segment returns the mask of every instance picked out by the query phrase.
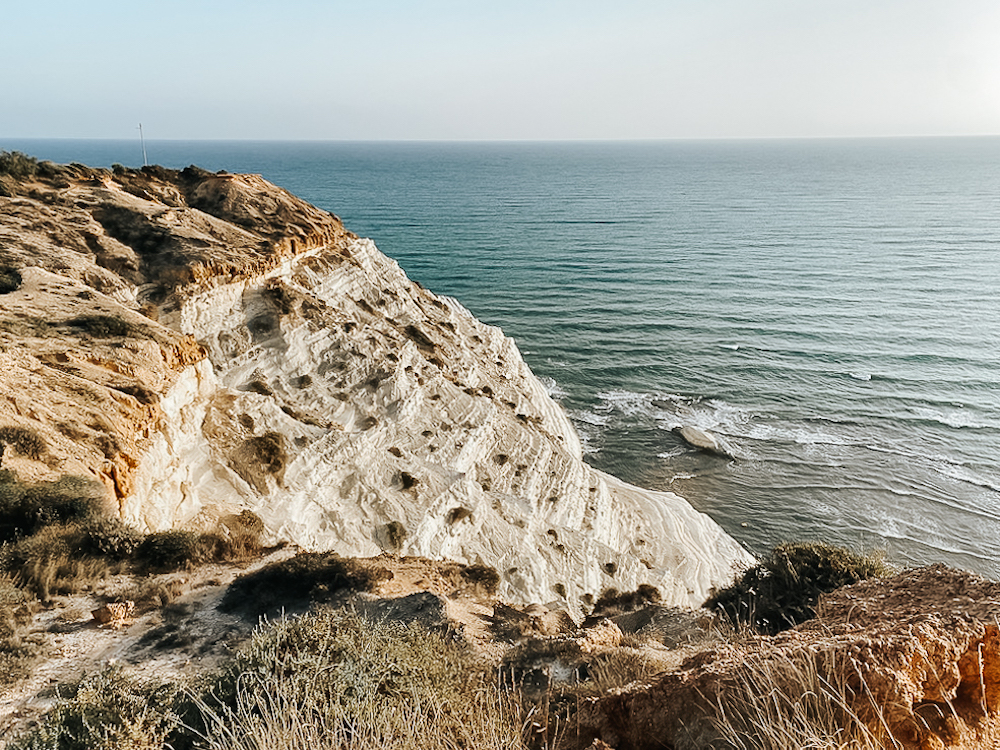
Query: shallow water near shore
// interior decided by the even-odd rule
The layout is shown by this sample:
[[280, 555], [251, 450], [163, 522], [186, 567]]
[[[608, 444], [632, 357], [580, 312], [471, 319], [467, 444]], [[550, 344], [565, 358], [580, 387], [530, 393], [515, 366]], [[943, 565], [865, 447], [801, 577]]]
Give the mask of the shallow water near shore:
[[[146, 142], [151, 163], [255, 172], [343, 218], [350, 230], [371, 237], [413, 277], [440, 294], [452, 295], [484, 321], [503, 327], [574, 419], [595, 466], [642, 486], [676, 490], [756, 553], [782, 540], [819, 539], [865, 548], [886, 547], [896, 563], [919, 564], [940, 561], [1000, 578], [1000, 161], [1000, 138], [533, 144]], [[42, 158], [104, 166], [142, 163], [138, 143], [107, 141], [0, 141], [0, 148], [22, 150]], [[671, 429], [692, 424], [722, 436], [738, 458], [731, 462], [689, 449]]]

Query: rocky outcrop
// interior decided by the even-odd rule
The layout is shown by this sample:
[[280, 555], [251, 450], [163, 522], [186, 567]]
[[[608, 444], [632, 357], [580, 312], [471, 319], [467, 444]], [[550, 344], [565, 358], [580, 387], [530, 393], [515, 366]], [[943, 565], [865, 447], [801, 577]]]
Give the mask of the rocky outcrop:
[[828, 714], [831, 730], [851, 726], [882, 746], [910, 749], [1000, 747], [1000, 583], [938, 565], [843, 588], [821, 599], [818, 619], [778, 635], [728, 643], [692, 658], [683, 669], [647, 685], [635, 685], [619, 694], [592, 700], [579, 717], [581, 747], [597, 736], [615, 748], [705, 747], [727, 735], [719, 729], [722, 723], [759, 739], [768, 727], [787, 730], [787, 737], [799, 736], [806, 747], [805, 735], [793, 735], [792, 720], [783, 726], [777, 717], [784, 713], [802, 716]]
[[1, 198], [0, 262], [20, 278], [4, 296], [0, 320], [4, 362], [0, 423], [32, 430], [44, 448], [34, 456], [11, 449], [2, 464], [28, 480], [83, 473], [104, 480], [124, 519], [144, 529], [211, 526], [222, 515], [250, 508], [264, 520], [271, 537], [356, 556], [395, 552], [493, 565], [502, 575], [501, 594], [511, 601], [557, 601], [578, 609], [609, 587], [658, 586], [667, 603], [697, 603], [749, 556], [717, 526], [676, 495], [632, 487], [585, 464], [576, 432], [500, 330], [478, 322], [458, 304], [411, 283], [395, 262], [344, 230], [338, 219], [251, 175], [212, 174], [197, 170], [105, 171], [53, 167], [14, 198]]
[[719, 438], [714, 434], [693, 426], [675, 427], [674, 432], [690, 445], [712, 454], [731, 459], [735, 457], [729, 447]]

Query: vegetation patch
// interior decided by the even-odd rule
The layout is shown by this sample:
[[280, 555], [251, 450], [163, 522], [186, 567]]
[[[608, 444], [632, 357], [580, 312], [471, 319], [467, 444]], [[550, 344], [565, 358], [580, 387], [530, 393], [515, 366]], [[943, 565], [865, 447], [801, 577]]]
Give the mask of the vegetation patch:
[[19, 426], [2, 426], [0, 430], [0, 456], [4, 453], [5, 448], [12, 448], [15, 453], [37, 461], [46, 451], [46, 443], [35, 430]]
[[342, 611], [325, 610], [261, 629], [199, 699], [196, 723], [207, 748], [330, 747], [370, 750], [469, 748], [522, 748], [522, 720], [513, 699], [501, 692], [490, 670], [464, 645], [415, 625], [370, 621]]
[[65, 325], [79, 330], [96, 338], [112, 338], [133, 337], [144, 334], [143, 329], [122, 318], [108, 315], [85, 315], [68, 320]]
[[463, 567], [459, 574], [466, 584], [471, 585], [478, 589], [482, 589], [486, 593], [490, 595], [494, 595], [498, 588], [501, 580], [498, 571], [493, 567], [482, 564], [474, 564], [474, 565]]
[[103, 500], [104, 488], [98, 482], [80, 477], [66, 476], [54, 481], [29, 484], [20, 482], [13, 473], [4, 471], [0, 475], [0, 542], [9, 542], [33, 534], [45, 526], [77, 522], [84, 522], [102, 517], [104, 512]]
[[140, 568], [155, 572], [162, 572], [181, 569], [191, 563], [202, 562], [217, 557], [211, 537], [190, 531], [173, 529], [153, 533], [146, 536], [135, 550], [134, 559]]
[[21, 180], [32, 177], [38, 172], [39, 164], [38, 159], [18, 151], [10, 151], [0, 150], [0, 175], [5, 175], [17, 180]]
[[634, 611], [650, 604], [655, 604], [661, 601], [661, 593], [656, 587], [649, 584], [641, 584], [632, 592], [622, 592], [615, 588], [609, 588], [603, 591], [596, 603], [592, 613], [592, 617], [607, 617]]
[[60, 687], [60, 701], [35, 730], [11, 745], [14, 750], [120, 750], [127, 747], [136, 750], [151, 750], [168, 747], [168, 737], [178, 727], [179, 719], [173, 708], [178, 699], [178, 688], [168, 685], [153, 686], [128, 677], [119, 667], [111, 667], [97, 674], [86, 677], [74, 685]]
[[283, 480], [284, 472], [289, 460], [285, 447], [285, 438], [281, 433], [269, 432], [262, 435], [249, 438], [243, 442], [231, 457], [230, 465], [238, 474], [261, 494], [266, 494], [269, 490], [267, 478], [271, 476], [280, 484]]
[[815, 617], [814, 608], [821, 594], [870, 578], [890, 575], [895, 571], [886, 561], [884, 553], [860, 554], [838, 546], [815, 542], [780, 544], [757, 564], [738, 576], [730, 586], [712, 595], [703, 606], [724, 613], [734, 624], [747, 625], [762, 634], [774, 634]]
[[0, 579], [0, 687], [12, 684], [30, 673], [30, 669], [43, 647], [37, 638], [29, 636], [27, 630], [32, 618], [31, 603], [28, 596], [9, 576], [3, 575]]
[[282, 610], [302, 610], [314, 603], [329, 602], [343, 592], [374, 591], [381, 582], [392, 577], [391, 573], [383, 569], [367, 567], [352, 559], [340, 557], [333, 553], [301, 553], [289, 559], [268, 565], [255, 572], [239, 577], [229, 586], [221, 604], [223, 611], [243, 613], [255, 617]]
[[5, 294], [13, 292], [20, 288], [22, 281], [20, 270], [11, 266], [0, 266], [0, 294]]

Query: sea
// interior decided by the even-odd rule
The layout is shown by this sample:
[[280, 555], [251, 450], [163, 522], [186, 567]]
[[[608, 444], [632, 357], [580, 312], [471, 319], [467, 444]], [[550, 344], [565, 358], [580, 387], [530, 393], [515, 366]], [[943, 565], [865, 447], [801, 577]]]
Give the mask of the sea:
[[[886, 554], [903, 566], [941, 562], [1000, 578], [1000, 137], [622, 142], [144, 142], [150, 164], [256, 173], [342, 218], [349, 229], [371, 238], [412, 277], [436, 292], [456, 298], [482, 320], [503, 328], [579, 429], [590, 464], [640, 486], [679, 493], [757, 555], [784, 541], [818, 540]], [[142, 165], [140, 141], [0, 140], [0, 147], [59, 162]], [[674, 433], [680, 426], [696, 426], [720, 436], [735, 459], [695, 451]]]

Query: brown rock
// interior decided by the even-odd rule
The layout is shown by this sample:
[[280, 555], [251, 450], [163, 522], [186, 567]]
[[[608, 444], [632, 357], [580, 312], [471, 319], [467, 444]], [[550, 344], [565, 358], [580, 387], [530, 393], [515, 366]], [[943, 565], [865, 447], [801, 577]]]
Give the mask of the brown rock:
[[112, 627], [122, 627], [126, 626], [134, 615], [135, 611], [135, 602], [130, 600], [120, 602], [110, 603], [92, 611], [93, 619], [100, 625], [109, 625]]
[[[776, 636], [747, 639], [692, 658], [681, 672], [666, 676], [650, 687], [640, 687], [598, 699], [584, 707], [578, 719], [584, 735], [612, 740], [619, 749], [662, 747], [666, 737], [677, 747], [697, 747], [712, 740], [718, 708], [743, 692], [788, 697], [791, 704], [807, 699], [810, 691], [826, 696], [830, 684], [844, 704], [835, 710], [846, 725], [853, 714], [870, 734], [905, 749], [1000, 747], [1000, 583], [937, 565], [885, 579], [872, 580], [839, 590], [821, 600], [818, 619]], [[804, 684], [805, 676], [810, 676], [814, 684]]]

